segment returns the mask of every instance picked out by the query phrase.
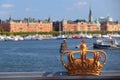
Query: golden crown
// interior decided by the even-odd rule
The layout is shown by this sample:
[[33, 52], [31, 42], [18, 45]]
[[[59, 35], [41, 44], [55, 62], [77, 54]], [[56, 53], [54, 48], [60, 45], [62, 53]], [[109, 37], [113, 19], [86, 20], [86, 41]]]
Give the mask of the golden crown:
[[[67, 69], [69, 75], [100, 75], [101, 71], [101, 70], [105, 64], [106, 63], [107, 57], [106, 52], [105, 52], [102, 50], [88, 50], [84, 48], [86, 47], [81, 46], [81, 49], [79, 50], [65, 50], [61, 53], [60, 57], [60, 61], [61, 61], [63, 66]], [[65, 64], [65, 60], [63, 60], [63, 55], [65, 56], [66, 53], [67, 54], [67, 58], [68, 58], [66, 63]], [[80, 54], [80, 57], [79, 58], [75, 58], [75, 54], [77, 54], [75, 53]], [[87, 55], [92, 54], [92, 57], [91, 57]]]

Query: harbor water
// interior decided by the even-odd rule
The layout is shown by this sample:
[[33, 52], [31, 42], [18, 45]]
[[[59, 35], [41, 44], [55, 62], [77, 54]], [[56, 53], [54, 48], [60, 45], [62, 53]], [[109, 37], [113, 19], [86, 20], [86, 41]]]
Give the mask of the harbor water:
[[[51, 72], [66, 71], [64, 67], [62, 65], [60, 61], [60, 55], [59, 51], [60, 45], [62, 41], [62, 40], [53, 39], [49, 39], [47, 40], [32, 40], [14, 41], [1, 41], [0, 44], [0, 72]], [[107, 50], [103, 50], [107, 52], [108, 58], [106, 64], [102, 70], [103, 71], [120, 71], [120, 49], [113, 50], [109, 50], [109, 49]], [[69, 48], [71, 49], [75, 49], [75, 46], [79, 44], [81, 40], [82, 39], [67, 39], [67, 43]], [[93, 49], [92, 44], [95, 40], [96, 39], [85, 39], [87, 44], [89, 47], [89, 49]]]

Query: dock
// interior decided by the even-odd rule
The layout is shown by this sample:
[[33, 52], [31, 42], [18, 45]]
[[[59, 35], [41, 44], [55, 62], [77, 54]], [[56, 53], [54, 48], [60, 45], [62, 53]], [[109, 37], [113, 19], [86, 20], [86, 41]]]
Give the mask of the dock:
[[0, 72], [0, 80], [58, 80], [62, 79], [67, 80], [120, 80], [120, 71], [103, 71], [102, 70], [101, 75], [97, 76], [90, 75], [86, 75], [72, 76], [68, 75], [67, 72]]

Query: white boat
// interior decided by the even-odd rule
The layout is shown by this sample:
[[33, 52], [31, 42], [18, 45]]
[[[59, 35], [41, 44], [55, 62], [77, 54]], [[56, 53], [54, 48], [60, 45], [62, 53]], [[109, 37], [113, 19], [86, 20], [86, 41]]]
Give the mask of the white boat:
[[5, 37], [1, 35], [0, 36], [0, 41], [5, 41]]
[[90, 34], [85, 34], [85, 38], [92, 38], [94, 37]]
[[109, 38], [111, 36], [107, 35], [101, 35], [102, 38]]
[[120, 49], [120, 43], [117, 42], [116, 39], [111, 39], [113, 38], [109, 39], [105, 38], [104, 39], [102, 38], [97, 40], [95, 41], [97, 42], [93, 43], [93, 48], [104, 49]]
[[120, 38], [120, 35], [118, 34], [113, 34], [109, 36], [112, 36], [110, 37], [116, 38]]
[[68, 38], [64, 35], [59, 35], [58, 34], [57, 39], [66, 39]]

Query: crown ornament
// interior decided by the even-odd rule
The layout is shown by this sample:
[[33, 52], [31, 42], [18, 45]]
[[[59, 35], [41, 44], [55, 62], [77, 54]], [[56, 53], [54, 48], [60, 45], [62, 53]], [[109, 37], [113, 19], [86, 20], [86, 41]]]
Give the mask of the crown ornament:
[[[99, 75], [101, 74], [101, 70], [104, 66], [106, 64], [107, 56], [106, 52], [105, 52], [102, 50], [88, 50], [88, 49], [84, 41], [83, 40], [80, 46], [80, 50], [69, 50], [65, 49], [61, 52], [60, 56], [60, 60], [62, 64], [66, 69], [67, 70], [69, 75]], [[67, 62], [63, 60], [63, 56], [66, 57], [67, 55]], [[81, 56], [79, 58], [75, 58], [75, 55], [78, 54]], [[89, 57], [89, 54], [93, 56], [91, 57]]]

